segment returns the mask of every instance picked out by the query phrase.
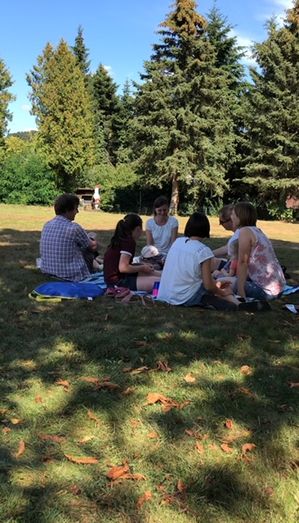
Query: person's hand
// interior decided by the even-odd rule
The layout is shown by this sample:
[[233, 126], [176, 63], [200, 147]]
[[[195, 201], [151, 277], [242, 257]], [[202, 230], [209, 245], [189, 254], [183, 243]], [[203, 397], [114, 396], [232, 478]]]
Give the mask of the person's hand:
[[217, 294], [218, 293], [221, 296], [228, 296], [233, 294], [231, 282], [219, 280], [216, 282], [216, 286], [218, 290]]
[[154, 267], [152, 265], [148, 264], [145, 264], [140, 267], [140, 269], [141, 271], [147, 274], [150, 274], [154, 272]]

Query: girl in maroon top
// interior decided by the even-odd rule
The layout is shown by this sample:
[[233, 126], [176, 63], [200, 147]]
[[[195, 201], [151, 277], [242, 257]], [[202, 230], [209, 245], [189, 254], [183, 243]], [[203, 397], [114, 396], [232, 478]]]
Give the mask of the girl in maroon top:
[[132, 264], [133, 258], [135, 256], [136, 242], [142, 233], [142, 220], [139, 215], [132, 213], [127, 215], [121, 220], [117, 224], [114, 234], [104, 256], [104, 275], [105, 281], [108, 287], [119, 286], [126, 287], [132, 290], [148, 291], [149, 293], [152, 290], [154, 283], [160, 279], [160, 272], [155, 270], [150, 264]]

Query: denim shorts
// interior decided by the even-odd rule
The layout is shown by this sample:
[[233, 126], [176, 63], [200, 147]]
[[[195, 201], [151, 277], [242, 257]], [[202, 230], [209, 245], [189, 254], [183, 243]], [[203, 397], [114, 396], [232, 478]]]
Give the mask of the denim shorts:
[[221, 298], [207, 291], [202, 284], [196, 293], [188, 300], [182, 305], [185, 307], [192, 307], [199, 306], [216, 310], [223, 311], [234, 311], [238, 309], [236, 305]]
[[254, 298], [255, 300], [266, 301], [270, 301], [280, 297], [281, 294], [275, 296], [271, 294], [266, 293], [261, 287], [252, 281], [251, 280], [247, 280], [244, 287], [246, 297]]

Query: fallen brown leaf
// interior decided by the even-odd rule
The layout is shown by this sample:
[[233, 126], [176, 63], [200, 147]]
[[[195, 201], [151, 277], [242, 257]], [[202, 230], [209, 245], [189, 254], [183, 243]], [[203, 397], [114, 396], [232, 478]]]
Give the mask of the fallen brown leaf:
[[151, 405], [156, 403], [159, 402], [166, 404], [170, 403], [171, 401], [170, 399], [163, 395], [159, 393], [148, 393], [147, 397], [147, 401], [146, 405]]
[[135, 392], [135, 388], [131, 386], [132, 387], [128, 387], [124, 390], [123, 390], [121, 394], [124, 396], [127, 396], [133, 394]]
[[204, 448], [202, 444], [201, 443], [197, 441], [195, 447], [197, 451], [201, 454], [204, 452]]
[[41, 433], [39, 434], [38, 435], [39, 439], [40, 439], [43, 441], [51, 441], [57, 443], [63, 443], [61, 442], [65, 441], [65, 437], [56, 435], [53, 435]]
[[12, 431], [11, 430], [9, 427], [4, 427], [2, 430], [3, 433], [6, 434]]
[[240, 372], [244, 375], [248, 375], [246, 376], [252, 375], [253, 371], [252, 367], [251, 367], [248, 365], [243, 365], [242, 367], [241, 365]]
[[134, 428], [138, 427], [140, 424], [140, 420], [135, 419], [131, 419], [130, 422], [131, 426]]
[[222, 443], [220, 446], [223, 451], [223, 452], [227, 453], [231, 453], [233, 452], [233, 448], [229, 447], [230, 446], [226, 443]]
[[76, 457], [72, 455], [66, 454], [63, 455], [70, 461], [77, 464], [97, 464], [99, 460], [93, 457]]
[[188, 373], [188, 374], [184, 376], [184, 380], [186, 383], [190, 383], [191, 384], [196, 382], [196, 378], [191, 374], [193, 373]]
[[249, 389], [245, 387], [241, 387], [237, 390], [245, 395], [253, 398], [257, 398], [256, 397], [255, 393], [254, 393]]
[[289, 382], [288, 384], [290, 388], [298, 388], [299, 386], [299, 382]]
[[55, 382], [57, 384], [55, 385], [61, 386], [63, 387], [66, 392], [69, 388], [70, 384], [68, 380], [62, 380], [60, 379]]
[[177, 483], [177, 488], [178, 492], [182, 493], [182, 492], [186, 491], [186, 487], [187, 488], [183, 481], [179, 479]]
[[100, 422], [99, 421], [99, 420], [95, 414], [90, 410], [87, 411], [87, 416], [92, 420], [96, 422], [96, 423], [98, 426]]
[[137, 347], [143, 347], [148, 345], [148, 342], [145, 340], [135, 340], [134, 343]]
[[79, 488], [76, 484], [69, 486], [69, 490], [72, 494], [76, 495], [80, 495], [81, 493], [81, 491], [80, 486]]
[[40, 395], [36, 395], [38, 396], [35, 396], [35, 402], [38, 403], [43, 403], [43, 400], [41, 396]]
[[227, 419], [225, 422], [225, 427], [228, 429], [232, 429], [233, 427], [233, 421], [231, 419]]
[[25, 444], [24, 440], [20, 440], [18, 448], [18, 450], [15, 454], [15, 458], [19, 458], [25, 451]]
[[150, 501], [148, 500], [152, 499], [152, 493], [150, 491], [146, 491], [143, 495], [138, 498], [137, 503], [137, 508], [141, 508], [145, 502]]
[[152, 439], [154, 439], [159, 438], [159, 434], [157, 432], [153, 431], [154, 432], [151, 432], [147, 434], [147, 438]]
[[263, 491], [267, 496], [272, 497], [274, 494], [274, 489], [272, 487], [268, 486], [267, 488], [266, 486], [263, 490]]
[[137, 473], [125, 473], [118, 479], [128, 479], [136, 481], [146, 480], [146, 478], [143, 474]]
[[158, 361], [156, 365], [157, 370], [159, 370], [163, 372], [170, 372], [173, 370], [168, 366], [168, 362], [166, 361]]
[[106, 477], [111, 480], [113, 481], [120, 478], [121, 477], [125, 474], [129, 472], [129, 466], [127, 465], [124, 465], [120, 466], [114, 466], [107, 472]]
[[242, 453], [245, 454], [246, 452], [250, 452], [251, 451], [255, 448], [256, 448], [256, 445], [252, 443], [247, 443], [242, 445]]
[[10, 420], [11, 424], [16, 425], [21, 424], [22, 422], [22, 420], [18, 418], [11, 418]]
[[84, 436], [82, 439], [78, 440], [79, 445], [80, 444], [83, 444], [92, 440], [93, 438], [94, 440], [94, 436]]
[[146, 366], [144, 366], [137, 368], [127, 367], [123, 369], [124, 374], [125, 373], [129, 373], [133, 375], [139, 374], [144, 372], [148, 372], [149, 370], [150, 369]]

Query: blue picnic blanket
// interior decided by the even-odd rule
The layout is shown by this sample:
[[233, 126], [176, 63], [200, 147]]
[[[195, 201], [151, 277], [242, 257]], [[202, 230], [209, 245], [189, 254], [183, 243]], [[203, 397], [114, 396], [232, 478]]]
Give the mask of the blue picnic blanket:
[[51, 300], [61, 301], [61, 299], [89, 299], [91, 300], [99, 296], [101, 296], [105, 293], [105, 289], [100, 286], [93, 283], [83, 282], [52, 281], [40, 285], [29, 294], [29, 297], [38, 300], [36, 301]]
[[299, 285], [295, 286], [288, 285], [286, 284], [283, 290], [282, 295], [283, 296], [287, 296], [294, 293], [299, 292]]

